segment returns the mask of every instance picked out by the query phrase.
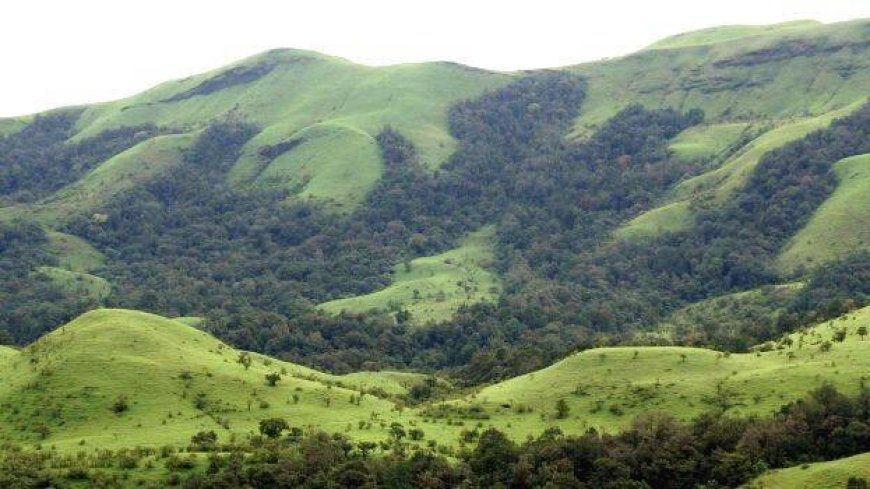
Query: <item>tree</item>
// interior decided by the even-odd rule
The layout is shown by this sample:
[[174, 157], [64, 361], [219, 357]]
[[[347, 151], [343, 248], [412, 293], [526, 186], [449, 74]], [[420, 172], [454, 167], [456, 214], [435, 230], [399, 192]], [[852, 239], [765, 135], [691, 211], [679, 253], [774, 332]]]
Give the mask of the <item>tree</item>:
[[393, 422], [390, 426], [390, 434], [395, 440], [400, 440], [406, 436], [406, 432], [401, 424], [397, 422]]
[[832, 348], [832, 343], [829, 341], [824, 341], [819, 347], [820, 351], [823, 352], [829, 352]]
[[238, 357], [237, 362], [243, 365], [246, 370], [250, 367], [252, 363], [252, 359], [249, 353], [247, 352], [241, 352]]
[[287, 421], [282, 418], [269, 418], [259, 421], [259, 430], [261, 434], [273, 439], [279, 437], [283, 431], [289, 429]]
[[202, 451], [208, 451], [214, 448], [217, 441], [217, 434], [213, 431], [201, 431], [191, 437], [191, 445], [195, 448]]
[[563, 419], [567, 418], [570, 411], [570, 408], [567, 402], [564, 398], [560, 398], [556, 403], [555, 407], [556, 411], [556, 419]]
[[847, 332], [845, 328], [838, 330], [834, 332], [832, 339], [837, 342], [842, 342], [846, 339]]
[[867, 489], [868, 487], [866, 478], [853, 476], [848, 479], [846, 485], [846, 489]]
[[281, 379], [281, 377], [278, 373], [274, 372], [272, 372], [265, 375], [265, 378], [268, 385], [273, 387], [277, 385], [278, 381], [282, 380]]
[[111, 407], [112, 411], [116, 414], [120, 414], [127, 411], [129, 407], [126, 396], [124, 395], [119, 395], [118, 397]]
[[866, 326], [859, 326], [857, 329], [857, 333], [861, 339], [863, 341], [866, 336], [867, 336], [868, 332], [868, 330]]

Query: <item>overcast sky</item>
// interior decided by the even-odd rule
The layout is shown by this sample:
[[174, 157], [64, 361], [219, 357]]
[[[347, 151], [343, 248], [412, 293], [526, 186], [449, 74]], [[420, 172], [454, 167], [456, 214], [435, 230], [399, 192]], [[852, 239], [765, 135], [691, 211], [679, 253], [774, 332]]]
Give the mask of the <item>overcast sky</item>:
[[289, 47], [311, 49], [374, 65], [433, 60], [450, 60], [484, 68], [507, 70], [558, 66], [629, 53], [665, 36], [693, 29], [726, 24], [762, 24], [809, 18], [829, 22], [870, 16], [870, 0], [638, 0], [571, 1], [533, 0], [522, 2], [506, 0], [365, 0], [245, 1], [154, 0], [131, 2], [120, 0], [4, 0], [0, 14], [0, 60], [3, 64], [0, 97], [0, 116], [20, 115], [64, 105], [108, 100], [131, 95], [163, 81], [205, 71], [267, 49]]

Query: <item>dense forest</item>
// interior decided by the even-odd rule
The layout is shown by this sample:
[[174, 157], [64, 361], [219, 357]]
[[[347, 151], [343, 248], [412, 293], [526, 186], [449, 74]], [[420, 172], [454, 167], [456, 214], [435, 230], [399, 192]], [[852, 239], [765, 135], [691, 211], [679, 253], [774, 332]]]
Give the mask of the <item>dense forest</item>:
[[[381, 442], [355, 441], [340, 433], [331, 434], [305, 429], [282, 418], [264, 418], [259, 423], [259, 434], [242, 440], [220, 442], [213, 431], [194, 434], [186, 453], [168, 447], [107, 450], [74, 456], [45, 451], [7, 451], [0, 454], [0, 486], [13, 488], [64, 487], [85, 484], [94, 487], [112, 487], [130, 481], [111, 469], [117, 466], [127, 471], [159, 464], [169, 471], [159, 486], [195, 488], [359, 488], [366, 487], [405, 488], [522, 488], [683, 489], [739, 487], [766, 470], [843, 457], [870, 450], [870, 391], [862, 384], [857, 395], [849, 397], [826, 383], [802, 399], [784, 406], [771, 417], [736, 417], [713, 411], [684, 423], [664, 413], [651, 412], [637, 417], [627, 429], [609, 435], [592, 430], [568, 436], [555, 427], [518, 444], [496, 429], [477, 427], [466, 431], [458, 448], [442, 446], [427, 437], [425, 424], [416, 427], [392, 423], [389, 438]], [[866, 487], [867, 480], [852, 478], [848, 487]]]
[[[667, 144], [677, 133], [704, 120], [703, 113], [627, 107], [586, 140], [572, 143], [563, 137], [582, 105], [585, 88], [583, 78], [559, 72], [529, 74], [498, 90], [454, 106], [449, 113], [450, 128], [460, 147], [440, 169], [433, 171], [420, 164], [411, 141], [389, 126], [377, 137], [385, 165], [383, 177], [357, 210], [340, 215], [315, 202], [295, 199], [292, 194], [231, 187], [224, 178], [246, 142], [258, 132], [257, 126], [231, 116], [206, 128], [178, 167], [147, 184], [118, 195], [94, 214], [73, 216], [61, 230], [87, 239], [108, 258], [100, 273], [114, 287], [105, 305], [146, 310], [169, 316], [207, 316], [204, 327], [235, 345], [338, 372], [389, 367], [449, 369], [468, 383], [493, 380], [540, 367], [578, 348], [635, 341], [634, 333], [656, 324], [684, 304], [798, 277], [809, 283], [778, 318], [748, 324], [735, 334], [710, 329], [691, 342], [739, 352], [807, 323], [863, 304], [868, 294], [868, 256], [847, 257], [839, 264], [782, 278], [772, 267], [773, 257], [836, 186], [831, 164], [846, 156], [870, 152], [870, 105], [816, 133], [767, 154], [734, 198], [720, 205], [696, 198], [694, 228], [652, 239], [613, 242], [610, 235], [620, 224], [657, 204], [674, 184], [703, 170], [702, 163], [688, 163], [671, 156]], [[373, 292], [389, 284], [392, 266], [408, 259], [450, 249], [465, 234], [487, 224], [496, 224], [497, 266], [505, 285], [498, 303], [464, 306], [451, 321], [412, 329], [388, 311], [333, 316], [317, 311], [313, 305], [332, 299]], [[28, 128], [0, 140], [2, 199], [27, 202], [60, 187], [98, 162], [164, 130], [147, 126], [109, 131], [76, 143], [60, 143], [73, 126], [78, 114], [64, 112], [37, 118]], [[94, 305], [90, 300], [67, 296], [29, 271], [56, 259], [44, 252], [45, 236], [37, 226], [17, 221], [2, 226], [3, 265], [0, 286], [5, 307], [0, 316], [0, 330], [8, 342], [25, 343]], [[261, 156], [271, 158], [293, 147], [283, 146]]]

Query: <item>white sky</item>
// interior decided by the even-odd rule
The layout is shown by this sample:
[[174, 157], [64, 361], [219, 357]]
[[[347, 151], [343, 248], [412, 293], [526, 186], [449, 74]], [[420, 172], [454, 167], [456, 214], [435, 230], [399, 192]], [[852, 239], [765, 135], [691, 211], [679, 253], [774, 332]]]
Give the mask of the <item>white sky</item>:
[[809, 18], [829, 22], [870, 16], [870, 0], [596, 0], [531, 0], [523, 2], [508, 0], [310, 0], [298, 1], [148, 0], [136, 2], [123, 0], [2, 0], [0, 7], [0, 116], [18, 115], [66, 105], [114, 99], [138, 92], [163, 81], [205, 71], [265, 50], [280, 47], [312, 49], [370, 65], [446, 59], [484, 68], [509, 70], [558, 66], [629, 53], [665, 36], [709, 26], [729, 24], [762, 24]]

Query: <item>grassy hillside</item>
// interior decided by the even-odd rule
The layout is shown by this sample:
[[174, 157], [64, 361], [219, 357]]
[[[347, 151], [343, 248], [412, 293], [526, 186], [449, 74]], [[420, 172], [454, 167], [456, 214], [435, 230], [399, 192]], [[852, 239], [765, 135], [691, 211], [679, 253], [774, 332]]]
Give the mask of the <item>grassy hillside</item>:
[[[688, 229], [694, 225], [694, 216], [690, 208], [690, 199], [702, 197], [712, 198], [714, 202], [721, 202], [727, 199], [742, 187], [764, 155], [770, 151], [802, 138], [811, 132], [826, 128], [834, 120], [845, 116], [860, 108], [865, 100], [863, 96], [859, 101], [816, 117], [802, 118], [782, 123], [768, 130], [738, 149], [733, 154], [711, 170], [683, 181], [675, 186], [671, 201], [639, 215], [622, 226], [614, 234], [620, 239], [658, 236], [665, 232], [673, 232]], [[719, 147], [720, 153], [726, 147], [728, 130], [714, 130], [711, 134], [702, 128], [701, 134], [678, 135], [671, 147], [678, 157], [685, 157], [687, 152], [709, 153]], [[691, 145], [686, 149], [687, 138]], [[731, 124], [723, 126], [730, 128]]]
[[854, 251], [870, 249], [870, 155], [865, 154], [844, 159], [835, 164], [834, 169], [839, 181], [835, 191], [815, 213], [809, 222], [788, 244], [780, 256], [777, 264], [783, 271], [790, 271], [803, 264], [809, 266], [821, 264]]
[[[354, 437], [377, 438], [382, 435], [380, 427], [360, 429], [358, 421], [371, 422], [374, 411], [382, 420], [403, 419], [403, 415], [393, 411], [393, 403], [367, 394], [357, 405], [348, 400], [359, 392], [336, 386], [343, 378], [317, 373], [305, 368], [255, 355], [249, 369], [237, 362], [240, 353], [209, 336], [184, 324], [145, 313], [120, 310], [100, 310], [88, 313], [17, 353], [4, 348], [0, 356], [0, 439], [5, 441], [50, 443], [60, 448], [183, 445], [199, 430], [216, 430], [223, 440], [255, 431], [259, 419], [279, 415], [300, 426], [316, 425], [329, 431], [345, 431], [350, 424]], [[412, 379], [394, 374], [358, 374], [344, 381], [346, 385], [365, 389], [372, 383], [396, 394], [398, 378], [409, 384]], [[277, 387], [268, 387], [263, 377], [270, 372], [283, 372]], [[129, 409], [117, 415], [111, 408], [120, 397], [125, 397]]]
[[784, 469], [774, 470], [752, 481], [747, 487], [751, 489], [841, 489], [847, 487], [846, 484], [850, 477], [861, 477], [865, 479], [870, 479], [870, 453], [832, 461], [810, 464]]
[[80, 272], [87, 272], [92, 271], [102, 266], [105, 262], [105, 258], [102, 254], [86, 241], [76, 236], [53, 231], [49, 231], [47, 235], [49, 239], [49, 243], [46, 250], [60, 259], [59, 267], [69, 271]]
[[647, 50], [666, 49], [671, 49], [713, 44], [759, 36], [779, 36], [786, 34], [805, 32], [810, 32], [822, 26], [820, 22], [809, 20], [802, 20], [770, 25], [739, 25], [719, 26], [680, 34], [663, 39], [654, 43], [646, 48]]
[[111, 285], [103, 278], [87, 273], [67, 270], [62, 268], [52, 267], [40, 267], [34, 272], [52, 281], [54, 285], [64, 293], [79, 297], [87, 297], [96, 301], [100, 301], [108, 297], [111, 292]]
[[[248, 144], [228, 179], [238, 185], [279, 186], [304, 193], [304, 197], [327, 198], [348, 205], [358, 202], [380, 175], [380, 157], [373, 149], [372, 139], [386, 124], [395, 127], [414, 142], [424, 164], [437, 168], [453, 151], [456, 145], [447, 128], [448, 107], [459, 100], [472, 97], [506, 82], [511, 77], [450, 63], [430, 63], [375, 67], [358, 65], [342, 59], [305, 51], [287, 49], [271, 51], [210, 72], [166, 83], [127, 99], [90, 106], [78, 122], [76, 141], [108, 129], [150, 123], [186, 132], [201, 128], [212, 121], [227, 117], [239, 118], [261, 126], [264, 130]], [[272, 160], [262, 154], [293, 140], [305, 141], [297, 147], [281, 152]]]
[[580, 137], [627, 105], [637, 102], [649, 107], [672, 107], [683, 110], [702, 108], [710, 121], [733, 121], [783, 118], [797, 116], [818, 115], [845, 106], [866, 95], [865, 87], [870, 83], [865, 42], [868, 37], [868, 19], [830, 24], [803, 23], [764, 27], [728, 27], [685, 34], [664, 40], [648, 49], [624, 57], [573, 66], [568, 68], [589, 77], [588, 95], [575, 126], [574, 136]]
[[[674, 347], [627, 347], [594, 349], [581, 352], [547, 368], [487, 387], [454, 405], [488, 414], [491, 423], [518, 437], [537, 433], [549, 425], [561, 425], [566, 431], [577, 432], [593, 427], [612, 431], [623, 426], [638, 414], [651, 411], [665, 411], [683, 419], [690, 419], [701, 412], [722, 407], [735, 414], [768, 414], [782, 405], [803, 395], [824, 381], [829, 381], [851, 393], [857, 391], [859, 381], [870, 367], [870, 340], [864, 341], [856, 335], [857, 327], [870, 323], [870, 308], [865, 308], [838, 320], [826, 322], [806, 331], [790, 335], [793, 345], [745, 354], [725, 354], [707, 349]], [[834, 344], [830, 352], [821, 352], [820, 347], [839, 328], [847, 328], [846, 342]], [[555, 404], [560, 399], [566, 399], [571, 410], [567, 420], [554, 420]]]
[[695, 161], [700, 160], [705, 161], [713, 159], [722, 154], [731, 146], [737, 143], [749, 130], [751, 126], [747, 123], [722, 123], [718, 124], [709, 124], [690, 127], [678, 135], [668, 147], [678, 158], [689, 161]]
[[183, 151], [193, 143], [195, 134], [183, 134], [159, 136], [144, 141], [102, 163], [79, 180], [63, 188], [51, 196], [35, 204], [13, 206], [0, 209], [0, 219], [25, 218], [49, 224], [58, 223], [67, 217], [95, 209], [112, 197], [124, 191], [146, 183], [171, 168], [181, 163]]
[[500, 285], [498, 277], [488, 269], [493, 259], [492, 237], [493, 227], [487, 227], [470, 235], [461, 242], [459, 247], [437, 255], [414, 259], [407, 264], [399, 264], [393, 270], [393, 284], [386, 288], [371, 294], [332, 301], [322, 304], [321, 308], [329, 312], [336, 313], [343, 311], [366, 311], [371, 309], [408, 310], [412, 315], [412, 320], [418, 324], [430, 320], [438, 321], [449, 319], [461, 305], [496, 299]]

